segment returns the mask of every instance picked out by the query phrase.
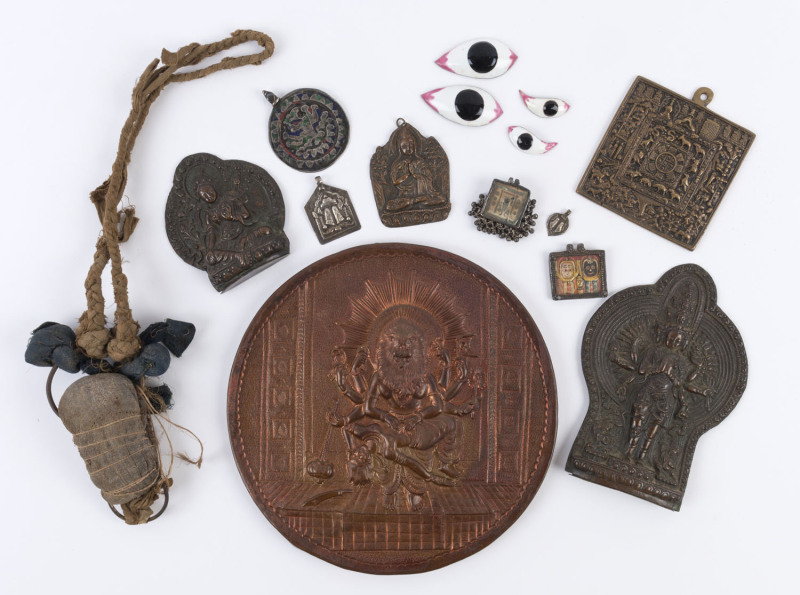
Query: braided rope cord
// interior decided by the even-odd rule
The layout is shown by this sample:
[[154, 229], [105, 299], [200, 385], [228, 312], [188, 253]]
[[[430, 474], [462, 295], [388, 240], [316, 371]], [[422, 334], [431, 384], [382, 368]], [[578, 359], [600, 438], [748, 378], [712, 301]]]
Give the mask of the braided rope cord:
[[[102, 234], [97, 242], [93, 261], [84, 284], [88, 308], [80, 317], [76, 334], [78, 346], [90, 357], [99, 359], [108, 356], [118, 362], [129, 360], [140, 351], [139, 326], [133, 317], [128, 298], [127, 278], [122, 269], [122, 261], [119, 244], [129, 238], [137, 223], [133, 207], [118, 210], [127, 180], [127, 169], [136, 139], [153, 103], [168, 84], [199, 79], [221, 70], [233, 69], [249, 64], [258, 65], [272, 55], [275, 45], [269, 36], [253, 30], [237, 30], [224, 40], [208, 44], [191, 43], [175, 52], [163, 51], [160, 59], [154, 60], [145, 68], [132, 92], [132, 109], [121, 131], [117, 154], [109, 177], [89, 195], [102, 225]], [[206, 67], [192, 71], [178, 73], [180, 69], [194, 65], [221, 52], [250, 41], [255, 41], [263, 49], [257, 53], [234, 57], [226, 57]], [[105, 305], [102, 289], [102, 273], [111, 262], [111, 279], [116, 308], [114, 329], [106, 328]], [[118, 230], [122, 217], [122, 231]]]

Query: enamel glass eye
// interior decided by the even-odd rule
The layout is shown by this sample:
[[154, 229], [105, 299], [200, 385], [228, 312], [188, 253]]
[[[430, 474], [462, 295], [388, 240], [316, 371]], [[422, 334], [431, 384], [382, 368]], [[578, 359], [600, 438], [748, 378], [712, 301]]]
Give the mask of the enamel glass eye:
[[543, 98], [529, 96], [520, 90], [519, 92], [527, 108], [534, 114], [540, 117], [547, 118], [554, 118], [559, 117], [566, 113], [570, 108], [569, 104], [561, 99]]
[[495, 78], [507, 72], [515, 62], [518, 57], [508, 46], [499, 40], [491, 39], [477, 39], [462, 43], [436, 60], [435, 63], [446, 70], [458, 74], [474, 78]]
[[546, 142], [539, 139], [525, 128], [520, 126], [510, 126], [508, 129], [509, 138], [512, 143], [516, 147], [522, 152], [530, 154], [543, 154], [548, 152], [558, 144], [554, 142]]
[[482, 126], [490, 123], [497, 119], [503, 112], [496, 100], [487, 92], [477, 87], [461, 86], [452, 86], [433, 90], [421, 95], [427, 104], [442, 116], [454, 122], [469, 126]]

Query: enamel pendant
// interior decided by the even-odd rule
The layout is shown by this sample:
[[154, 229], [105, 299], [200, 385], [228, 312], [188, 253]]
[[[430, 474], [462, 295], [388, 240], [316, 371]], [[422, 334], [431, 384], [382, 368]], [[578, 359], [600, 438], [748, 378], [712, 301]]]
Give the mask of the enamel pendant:
[[467, 126], [481, 126], [491, 123], [502, 115], [503, 111], [492, 95], [480, 88], [467, 86], [451, 86], [432, 90], [421, 95], [428, 105], [438, 113], [449, 120]]
[[477, 39], [462, 43], [437, 59], [435, 63], [447, 71], [469, 77], [486, 79], [498, 77], [508, 71], [514, 64], [518, 57], [508, 46], [499, 40], [491, 39]]
[[268, 125], [269, 141], [278, 158], [291, 167], [300, 171], [313, 172], [327, 168], [339, 157], [346, 148], [349, 138], [349, 124], [343, 109], [331, 96], [317, 89], [306, 88], [296, 90], [281, 98], [268, 91], [263, 91], [265, 97], [273, 106]]
[[508, 131], [509, 139], [514, 146], [524, 153], [533, 154], [543, 154], [548, 152], [558, 145], [556, 143], [543, 141], [539, 139], [525, 128], [520, 126], [509, 126]]
[[530, 112], [539, 117], [546, 118], [556, 118], [562, 116], [570, 109], [570, 105], [566, 101], [559, 99], [543, 97], [535, 97], [528, 95], [520, 90], [519, 92], [526, 106]]

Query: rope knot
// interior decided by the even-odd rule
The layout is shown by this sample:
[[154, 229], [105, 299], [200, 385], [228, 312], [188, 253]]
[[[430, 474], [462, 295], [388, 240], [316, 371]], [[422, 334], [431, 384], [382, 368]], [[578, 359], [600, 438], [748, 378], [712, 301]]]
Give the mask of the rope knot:
[[109, 342], [112, 334], [108, 328], [93, 330], [87, 330], [79, 334], [76, 339], [76, 343], [90, 358], [101, 359], [105, 357], [106, 353], [106, 347]]
[[126, 319], [119, 319], [114, 330], [114, 335], [108, 343], [107, 348], [108, 355], [115, 361], [120, 363], [130, 360], [139, 354], [142, 348], [142, 340], [138, 337], [139, 325], [127, 316]]

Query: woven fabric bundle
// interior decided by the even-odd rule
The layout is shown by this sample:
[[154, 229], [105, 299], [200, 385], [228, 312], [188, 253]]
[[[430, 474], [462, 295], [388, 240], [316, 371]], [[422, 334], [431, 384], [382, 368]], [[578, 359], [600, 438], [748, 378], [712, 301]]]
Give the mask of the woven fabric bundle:
[[109, 373], [83, 377], [68, 387], [60, 402], [59, 415], [66, 428], [73, 434], [73, 439], [80, 452], [93, 483], [101, 490], [102, 496], [110, 505], [125, 504], [143, 495], [159, 484], [161, 478], [158, 449], [149, 416], [131, 380], [120, 374]]

